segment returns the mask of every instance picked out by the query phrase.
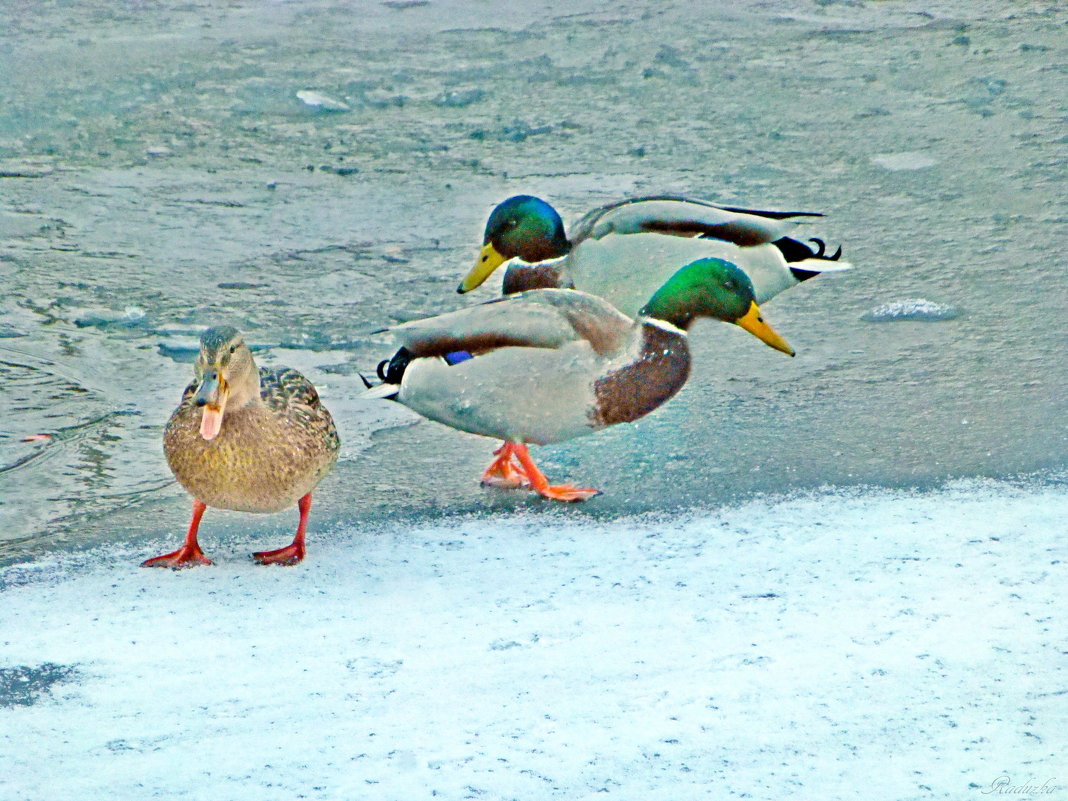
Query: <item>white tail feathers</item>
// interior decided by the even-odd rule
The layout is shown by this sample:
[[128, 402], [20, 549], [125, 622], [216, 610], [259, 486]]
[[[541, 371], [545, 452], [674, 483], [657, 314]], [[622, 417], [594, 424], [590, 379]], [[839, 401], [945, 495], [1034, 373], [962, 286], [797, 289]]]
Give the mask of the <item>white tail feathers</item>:
[[397, 384], [382, 383], [369, 388], [358, 396], [363, 399], [392, 399], [396, 397], [401, 387]]
[[812, 272], [822, 273], [839, 272], [852, 269], [854, 265], [845, 261], [815, 258], [811, 258], [795, 262], [789, 262], [788, 267], [792, 269], [799, 269]]

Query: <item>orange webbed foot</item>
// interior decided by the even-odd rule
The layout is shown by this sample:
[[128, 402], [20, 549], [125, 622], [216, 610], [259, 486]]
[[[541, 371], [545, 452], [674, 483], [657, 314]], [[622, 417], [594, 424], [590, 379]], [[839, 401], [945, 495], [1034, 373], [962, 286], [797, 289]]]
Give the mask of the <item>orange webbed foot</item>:
[[251, 555], [252, 559], [262, 565], [272, 565], [291, 566], [299, 563], [305, 558], [305, 539], [307, 523], [312, 502], [312, 496], [309, 492], [298, 501], [298, 506], [300, 518], [296, 534], [293, 541], [290, 545], [276, 550], [256, 552]]
[[601, 491], [591, 488], [580, 488], [574, 485], [568, 484], [560, 485], [549, 485], [543, 488], [537, 489], [538, 494], [548, 499], [566, 502], [582, 502], [601, 494]]
[[505, 488], [517, 488], [530, 486], [530, 481], [525, 471], [519, 463], [511, 461], [515, 453], [513, 444], [505, 442], [493, 453], [498, 457], [487, 467], [480, 480], [480, 485]]
[[193, 504], [193, 512], [184, 544], [178, 550], [141, 562], [141, 567], [162, 567], [176, 569], [205, 565], [213, 565], [212, 561], [205, 556], [200, 547], [197, 538], [197, 533], [201, 519], [207, 507], [201, 501], [194, 499]]
[[599, 490], [588, 488], [581, 488], [570, 484], [550, 485], [547, 479], [530, 457], [527, 446], [522, 444], [512, 444], [511, 449], [522, 467], [524, 473], [528, 478], [531, 488], [540, 495], [548, 499], [566, 502], [581, 502], [601, 494]]
[[146, 560], [141, 563], [141, 567], [159, 567], [177, 569], [181, 569], [198, 566], [213, 565], [212, 561], [206, 557], [198, 546], [191, 546], [185, 545], [176, 551]]
[[291, 566], [299, 563], [305, 558], [305, 549], [303, 544], [294, 543], [290, 545], [276, 550], [256, 552], [251, 555], [252, 559], [262, 565], [272, 565]]

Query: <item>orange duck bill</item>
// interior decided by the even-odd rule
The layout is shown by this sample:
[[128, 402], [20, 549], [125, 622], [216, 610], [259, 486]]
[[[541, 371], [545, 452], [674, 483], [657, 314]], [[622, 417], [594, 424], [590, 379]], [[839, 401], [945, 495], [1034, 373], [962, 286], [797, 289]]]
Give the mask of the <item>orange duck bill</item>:
[[203, 378], [194, 395], [194, 403], [202, 409], [200, 433], [203, 438], [209, 441], [215, 438], [221, 430], [225, 408], [229, 393], [229, 387], [216, 369], [211, 369], [206, 371]]

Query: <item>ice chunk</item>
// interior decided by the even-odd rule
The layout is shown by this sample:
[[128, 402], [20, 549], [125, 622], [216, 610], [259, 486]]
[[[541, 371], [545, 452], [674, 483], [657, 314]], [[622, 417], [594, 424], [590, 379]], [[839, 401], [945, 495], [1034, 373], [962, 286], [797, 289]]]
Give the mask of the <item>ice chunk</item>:
[[297, 98], [307, 105], [324, 111], [341, 112], [351, 111], [351, 107], [345, 103], [313, 90], [301, 90], [296, 92]]
[[960, 310], [956, 307], [950, 305], [937, 303], [924, 299], [904, 299], [879, 306], [862, 315], [862, 319], [871, 322], [906, 321], [941, 321], [955, 318], [960, 315]]
[[937, 160], [925, 153], [918, 151], [910, 151], [906, 152], [874, 155], [871, 159], [872, 163], [891, 171], [902, 171], [917, 170], [929, 168], [937, 164]]
[[89, 311], [74, 320], [75, 325], [79, 327], [95, 327], [104, 329], [115, 328], [133, 328], [143, 326], [146, 321], [146, 313], [143, 309], [133, 306], [128, 306], [120, 313], [109, 310]]
[[0, 338], [14, 338], [27, 336], [26, 332], [22, 331], [7, 323], [0, 323]]
[[180, 363], [190, 363], [194, 362], [199, 352], [199, 340], [191, 338], [182, 338], [162, 341], [158, 343], [158, 350], [161, 355]]
[[532, 136], [547, 134], [553, 132], [554, 126], [550, 124], [535, 127], [522, 120], [517, 119], [510, 124], [506, 124], [494, 130], [476, 129], [469, 134], [470, 139], [481, 140], [493, 139], [501, 141], [521, 142]]
[[433, 104], [444, 107], [455, 107], [459, 108], [466, 107], [474, 103], [482, 100], [485, 96], [485, 92], [479, 88], [472, 88], [468, 89], [456, 89], [444, 91], [433, 100]]

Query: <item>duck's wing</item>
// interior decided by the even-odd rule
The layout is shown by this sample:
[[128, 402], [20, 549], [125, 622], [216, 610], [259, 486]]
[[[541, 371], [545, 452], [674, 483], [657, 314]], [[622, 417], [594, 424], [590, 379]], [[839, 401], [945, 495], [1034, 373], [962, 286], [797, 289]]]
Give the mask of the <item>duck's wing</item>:
[[584, 338], [599, 355], [615, 353], [626, 344], [634, 322], [600, 297], [570, 290], [542, 289], [516, 294], [435, 317], [418, 320], [387, 329], [414, 357], [441, 356], [460, 351], [476, 354], [503, 347], [523, 347], [557, 349], [568, 343]]
[[301, 373], [294, 368], [273, 368], [261, 367], [259, 370], [261, 398], [266, 406], [274, 410], [281, 410], [298, 406], [310, 409], [323, 409], [316, 387]]
[[651, 196], [625, 200], [595, 209], [587, 214], [574, 227], [570, 237], [573, 247], [587, 239], [600, 239], [611, 233], [620, 234], [655, 233], [678, 236], [715, 238], [743, 247], [771, 243], [785, 236], [791, 227], [788, 221], [793, 218], [823, 216], [814, 212], [785, 212], [756, 210], [724, 206], [707, 202], [669, 196]]
[[339, 438], [331, 415], [323, 404], [315, 387], [302, 373], [292, 368], [276, 368], [260, 367], [259, 372], [261, 400], [274, 414], [294, 422], [305, 435], [324, 442], [328, 451], [337, 452], [340, 446]]

